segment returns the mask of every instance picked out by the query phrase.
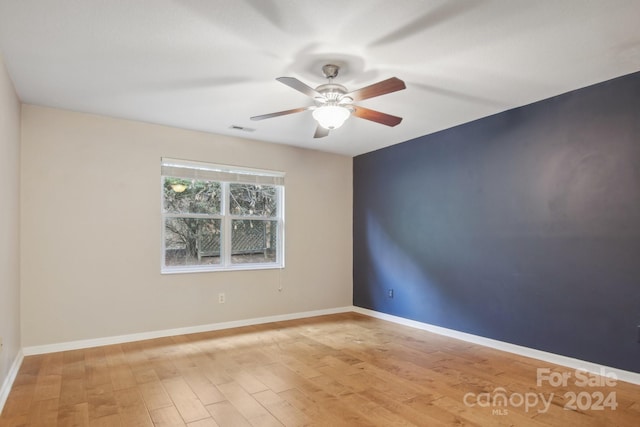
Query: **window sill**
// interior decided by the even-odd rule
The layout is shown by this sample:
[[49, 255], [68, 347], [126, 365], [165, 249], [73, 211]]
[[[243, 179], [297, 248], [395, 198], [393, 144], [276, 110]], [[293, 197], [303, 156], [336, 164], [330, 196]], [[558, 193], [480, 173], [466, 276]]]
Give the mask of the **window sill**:
[[284, 269], [284, 264], [268, 263], [270, 264], [248, 264], [244, 265], [240, 264], [231, 266], [213, 266], [209, 265], [205, 266], [175, 267], [165, 267], [161, 268], [161, 274], [179, 274], [198, 273], [239, 271], [256, 270], [263, 270]]

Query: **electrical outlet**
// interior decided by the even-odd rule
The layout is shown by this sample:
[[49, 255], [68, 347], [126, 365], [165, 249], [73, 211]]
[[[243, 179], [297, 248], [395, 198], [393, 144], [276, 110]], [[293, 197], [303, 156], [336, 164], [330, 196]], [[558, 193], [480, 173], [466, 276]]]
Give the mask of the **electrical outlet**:
[[638, 343], [640, 343], [640, 325], [638, 325], [637, 328], [638, 332], [637, 339]]
[[392, 289], [388, 289], [388, 298], [394, 298], [394, 290]]
[[224, 304], [226, 302], [226, 298], [225, 293], [219, 293], [218, 300], [219, 304]]

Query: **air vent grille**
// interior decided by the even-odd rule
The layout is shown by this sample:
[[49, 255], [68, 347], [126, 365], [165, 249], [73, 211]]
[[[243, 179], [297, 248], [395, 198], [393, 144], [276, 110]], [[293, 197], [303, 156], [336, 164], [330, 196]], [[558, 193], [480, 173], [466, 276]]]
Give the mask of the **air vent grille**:
[[230, 129], [242, 131], [247, 132], [254, 132], [255, 130], [256, 129], [237, 125], [232, 125], [231, 124]]

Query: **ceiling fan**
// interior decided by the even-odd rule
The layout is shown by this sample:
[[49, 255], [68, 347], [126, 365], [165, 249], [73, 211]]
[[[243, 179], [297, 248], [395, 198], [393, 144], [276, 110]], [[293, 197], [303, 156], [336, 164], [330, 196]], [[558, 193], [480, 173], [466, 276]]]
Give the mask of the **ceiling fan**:
[[389, 126], [396, 126], [401, 122], [402, 118], [366, 108], [353, 104], [355, 102], [395, 92], [406, 88], [405, 83], [400, 79], [393, 77], [354, 91], [348, 92], [344, 86], [333, 83], [333, 79], [338, 75], [339, 65], [327, 64], [322, 67], [323, 75], [330, 81], [326, 84], [320, 85], [314, 89], [294, 77], [280, 77], [276, 80], [314, 99], [315, 105], [251, 117], [251, 120], [260, 120], [311, 110], [314, 118], [318, 124], [313, 138], [319, 138], [327, 136], [330, 130], [339, 128], [351, 115]]

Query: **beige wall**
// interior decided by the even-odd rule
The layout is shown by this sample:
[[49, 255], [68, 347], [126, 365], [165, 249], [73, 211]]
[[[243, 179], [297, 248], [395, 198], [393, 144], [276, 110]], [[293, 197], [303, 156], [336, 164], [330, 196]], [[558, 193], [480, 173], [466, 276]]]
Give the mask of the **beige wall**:
[[0, 353], [0, 387], [8, 376], [9, 370], [21, 347], [20, 338], [20, 287], [19, 262], [20, 186], [20, 104], [0, 55], [0, 183], [2, 190], [0, 213], [0, 336], [3, 342], [3, 346]]
[[[272, 144], [47, 108], [24, 105], [22, 111], [22, 333], [24, 347], [71, 341], [348, 306], [352, 304], [352, 158]], [[167, 157], [286, 171], [286, 266], [284, 270], [245, 271], [160, 275], [160, 157]], [[226, 292], [226, 304], [217, 304], [218, 292]], [[277, 291], [281, 281], [284, 291]]]

